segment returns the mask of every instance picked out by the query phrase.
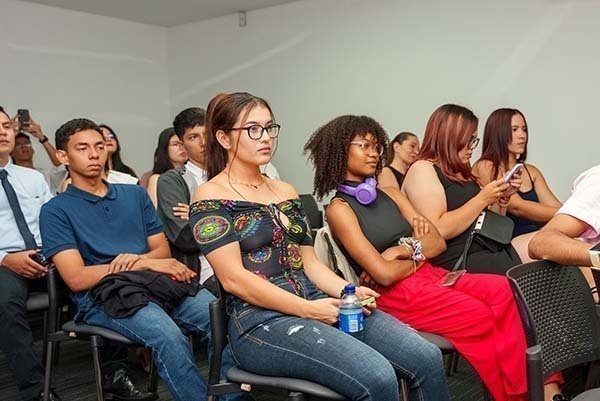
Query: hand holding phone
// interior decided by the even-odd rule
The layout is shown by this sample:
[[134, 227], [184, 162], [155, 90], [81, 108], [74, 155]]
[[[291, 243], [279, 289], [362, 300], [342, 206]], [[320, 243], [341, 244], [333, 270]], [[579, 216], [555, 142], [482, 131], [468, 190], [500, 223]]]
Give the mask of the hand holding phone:
[[18, 109], [17, 113], [17, 117], [20, 127], [24, 129], [28, 128], [31, 119], [30, 114], [28, 109]]
[[503, 180], [504, 183], [508, 183], [512, 178], [514, 175], [515, 174], [521, 171], [523, 167], [523, 164], [521, 163], [517, 163], [513, 168], [504, 175]]

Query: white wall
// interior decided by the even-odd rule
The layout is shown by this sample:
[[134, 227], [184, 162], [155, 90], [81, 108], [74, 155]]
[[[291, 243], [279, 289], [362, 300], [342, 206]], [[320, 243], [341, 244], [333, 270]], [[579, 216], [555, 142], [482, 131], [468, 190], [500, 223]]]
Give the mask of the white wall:
[[428, 117], [437, 106], [447, 102], [457, 102], [472, 108], [480, 118], [480, 135], [489, 112], [499, 107], [517, 107], [526, 115], [530, 129], [529, 160], [541, 168], [556, 193], [563, 199], [567, 198], [572, 180], [581, 171], [599, 162], [596, 115], [599, 102], [596, 92], [600, 84], [600, 58], [598, 54], [600, 1], [533, 0], [527, 1], [507, 0], [500, 2], [473, 0], [442, 1], [390, 0], [307, 0], [248, 13], [248, 25], [240, 29], [235, 15], [168, 29], [168, 69], [172, 114], [190, 105], [204, 105], [217, 92], [246, 90], [270, 100], [278, 120], [283, 126], [279, 149], [274, 161], [283, 177], [296, 185], [300, 192], [311, 192], [312, 173], [301, 150], [309, 135], [323, 123], [340, 114], [367, 114], [379, 120], [391, 135], [401, 130], [411, 130], [422, 135]]
[[[2, 79], [0, 102], [12, 114], [19, 108], [29, 108], [34, 119], [40, 123], [46, 135], [53, 141], [55, 129], [71, 118], [86, 117], [111, 125], [117, 133], [123, 147], [122, 158], [140, 174], [152, 167], [152, 156], [159, 132], [172, 121], [170, 114], [166, 54], [167, 29], [158, 27], [12, 0], [0, 0], [0, 71]], [[36, 142], [36, 164], [50, 165], [42, 149]]]

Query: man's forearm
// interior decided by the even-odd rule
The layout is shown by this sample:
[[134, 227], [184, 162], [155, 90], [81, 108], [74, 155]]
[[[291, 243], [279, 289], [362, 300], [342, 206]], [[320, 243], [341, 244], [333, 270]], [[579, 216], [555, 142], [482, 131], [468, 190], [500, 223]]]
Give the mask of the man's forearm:
[[572, 238], [558, 231], [550, 230], [542, 230], [532, 238], [529, 244], [529, 254], [532, 258], [550, 260], [562, 264], [580, 266], [591, 266], [589, 250], [593, 245]]

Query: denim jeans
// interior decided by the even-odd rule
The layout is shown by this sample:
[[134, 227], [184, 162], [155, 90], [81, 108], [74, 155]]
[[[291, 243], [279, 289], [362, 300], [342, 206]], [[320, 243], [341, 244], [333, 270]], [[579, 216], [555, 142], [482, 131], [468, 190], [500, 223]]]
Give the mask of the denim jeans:
[[[329, 325], [313, 320], [286, 315], [248, 304], [236, 298], [232, 298], [230, 309], [229, 334], [234, 357], [242, 368], [259, 374], [300, 378], [322, 384], [354, 401], [395, 401], [399, 399], [398, 378], [406, 379], [410, 390], [410, 400], [429, 400], [442, 401], [450, 399], [444, 375], [441, 351], [436, 346], [421, 338], [415, 331], [384, 312], [376, 311], [364, 320], [364, 332], [360, 340], [349, 335]], [[298, 274], [300, 292], [307, 300], [325, 297], [303, 274]], [[281, 288], [290, 290], [288, 281], [283, 277], [270, 280]]]
[[[87, 311], [84, 317], [84, 321], [89, 324], [105, 327], [115, 331], [134, 341], [151, 348], [159, 375], [167, 385], [173, 398], [178, 401], [207, 400], [207, 385], [198, 368], [188, 339], [182, 334], [180, 327], [198, 336], [203, 343], [210, 342], [210, 330], [209, 303], [215, 298], [207, 289], [201, 289], [196, 296], [187, 298], [169, 314], [156, 304], [151, 303], [139, 310], [132, 316], [124, 318], [113, 318], [105, 313], [103, 306], [86, 304], [85, 298], [90, 302], [89, 297], [78, 297], [82, 308]], [[222, 377], [234, 364], [229, 347], [224, 350], [222, 361]], [[237, 393], [219, 397], [223, 400], [234, 401], [253, 400], [247, 393]]]

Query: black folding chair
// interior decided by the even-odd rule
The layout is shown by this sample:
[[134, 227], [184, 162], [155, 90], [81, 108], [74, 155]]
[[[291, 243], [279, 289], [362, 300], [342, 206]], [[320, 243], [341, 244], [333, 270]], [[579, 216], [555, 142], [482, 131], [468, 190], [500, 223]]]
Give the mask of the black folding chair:
[[[118, 333], [108, 329], [83, 323], [79, 323], [71, 320], [63, 324], [59, 330], [59, 315], [63, 306], [69, 305], [69, 291], [59, 274], [57, 268], [50, 268], [47, 275], [49, 305], [48, 314], [48, 325], [49, 331], [47, 335], [46, 358], [44, 393], [44, 401], [46, 401], [51, 387], [54, 352], [54, 344], [75, 339], [89, 341], [92, 349], [97, 401], [103, 401], [102, 376], [99, 355], [99, 349], [105, 340], [116, 342], [129, 346], [144, 346], [130, 340]], [[148, 391], [156, 395], [157, 381], [156, 369], [152, 363], [150, 378], [148, 385]]]
[[[513, 267], [507, 272], [517, 303], [525, 331], [528, 347], [526, 351], [528, 392], [530, 401], [542, 401], [544, 397], [543, 382], [552, 375], [570, 367], [600, 360], [600, 327], [596, 306], [586, 280], [577, 266], [563, 266], [547, 261], [537, 261]], [[574, 398], [573, 401], [600, 401], [600, 388], [588, 390]]]
[[313, 238], [316, 232], [319, 228], [323, 227], [323, 213], [318, 207], [318, 205], [313, 195], [309, 194], [300, 194], [299, 196], [302, 202], [306, 216], [310, 225], [313, 234]]
[[287, 401], [307, 401], [311, 400], [336, 401], [348, 401], [345, 397], [322, 385], [307, 380], [284, 377], [265, 376], [252, 373], [237, 367], [230, 368], [227, 374], [227, 381], [220, 382], [221, 361], [223, 351], [228, 342], [227, 337], [227, 327], [228, 317], [225, 311], [223, 295], [225, 292], [219, 283], [220, 296], [211, 302], [210, 307], [212, 342], [213, 350], [209, 363], [208, 393], [209, 401], [214, 401], [217, 396], [240, 391], [267, 390], [286, 390], [288, 394]]

